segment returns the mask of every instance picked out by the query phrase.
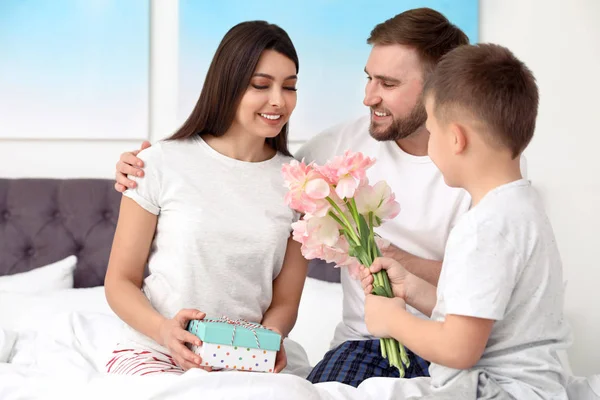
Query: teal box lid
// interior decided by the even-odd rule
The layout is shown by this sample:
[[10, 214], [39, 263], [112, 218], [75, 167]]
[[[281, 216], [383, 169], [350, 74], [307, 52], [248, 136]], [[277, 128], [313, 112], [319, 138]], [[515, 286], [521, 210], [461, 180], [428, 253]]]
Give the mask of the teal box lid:
[[[191, 320], [188, 325], [187, 330], [198, 337], [203, 341], [210, 343], [243, 347], [248, 348], [259, 348], [263, 350], [276, 351], [280, 350], [281, 336], [275, 332], [262, 327], [246, 325], [245, 323], [237, 324], [219, 320], [211, 320], [207, 321], [201, 320]], [[261, 346], [257, 346], [257, 338], [260, 345]]]

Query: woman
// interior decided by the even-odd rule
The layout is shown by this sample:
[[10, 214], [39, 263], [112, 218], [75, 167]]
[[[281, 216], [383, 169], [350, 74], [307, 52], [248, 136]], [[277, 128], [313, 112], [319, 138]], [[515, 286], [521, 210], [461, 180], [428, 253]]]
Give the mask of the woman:
[[[294, 46], [285, 31], [261, 20], [237, 24], [225, 35], [214, 56], [198, 101], [190, 117], [174, 135], [137, 155], [146, 162], [145, 177], [124, 193], [105, 282], [107, 300], [114, 311], [128, 326], [125, 337], [116, 348], [107, 366], [107, 372], [140, 375], [164, 372], [179, 374], [190, 368], [201, 366], [202, 360], [186, 347], [186, 343], [200, 344], [199, 339], [185, 330], [189, 320], [224, 315], [260, 323], [286, 337], [294, 326], [307, 267], [299, 246], [290, 236], [290, 224], [299, 217], [285, 205], [281, 165], [292, 160], [287, 147], [287, 122], [295, 107], [298, 60]], [[308, 361], [298, 345], [286, 340], [277, 356], [275, 372], [279, 372], [288, 364], [285, 347], [299, 349], [299, 374], [308, 373]], [[150, 272], [149, 278], [143, 279], [146, 261]]]

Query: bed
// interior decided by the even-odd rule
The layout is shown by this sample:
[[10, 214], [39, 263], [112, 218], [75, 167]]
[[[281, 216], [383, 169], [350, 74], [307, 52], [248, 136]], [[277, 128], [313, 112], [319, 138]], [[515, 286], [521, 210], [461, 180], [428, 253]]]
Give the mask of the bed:
[[[393, 399], [397, 379], [371, 378], [357, 388], [333, 382], [313, 385], [296, 375], [234, 372], [208, 373], [192, 369], [181, 376], [161, 376], [137, 377], [103, 374], [103, 369], [109, 353], [117, 340], [122, 324], [107, 305], [102, 285], [117, 220], [120, 195], [114, 191], [112, 181], [99, 179], [0, 179], [0, 399], [98, 398], [151, 399], [245, 398], [280, 399]], [[297, 325], [289, 336], [304, 347], [312, 366], [327, 352], [335, 327], [342, 317], [342, 297], [338, 270], [313, 263], [310, 268], [301, 303]]]

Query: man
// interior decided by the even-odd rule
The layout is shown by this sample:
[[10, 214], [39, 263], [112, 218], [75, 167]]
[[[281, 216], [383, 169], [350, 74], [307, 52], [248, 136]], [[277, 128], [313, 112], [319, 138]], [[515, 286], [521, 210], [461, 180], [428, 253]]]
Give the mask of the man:
[[[370, 116], [334, 127], [314, 137], [297, 152], [296, 158], [323, 163], [349, 149], [377, 159], [376, 163], [367, 173], [372, 184], [383, 179], [390, 185], [402, 209], [398, 217], [379, 227], [376, 233], [393, 243], [384, 255], [397, 259], [409, 271], [435, 285], [438, 281], [446, 240], [451, 229], [458, 217], [468, 210], [471, 200], [465, 191], [448, 187], [439, 171], [427, 155], [428, 133], [424, 125], [427, 118], [421, 96], [424, 81], [442, 56], [458, 46], [468, 43], [468, 37], [441, 14], [431, 9], [421, 8], [404, 12], [376, 26], [367, 41], [373, 46], [365, 68], [368, 80], [365, 91], [364, 103], [370, 110]], [[359, 282], [351, 278], [346, 270], [342, 268], [341, 277], [344, 298], [343, 319], [336, 331], [331, 349], [307, 378], [312, 382], [337, 381], [356, 386], [369, 377], [399, 377], [398, 369], [390, 366], [380, 353], [379, 340], [369, 335], [364, 322], [364, 294]], [[123, 191], [133, 183], [125, 175], [141, 172], [135, 166], [139, 162], [134, 153], [123, 153], [117, 167], [116, 190]], [[428, 376], [428, 362], [408, 351], [411, 365], [406, 371], [406, 377]], [[415, 310], [410, 310], [417, 315], [427, 318]]]

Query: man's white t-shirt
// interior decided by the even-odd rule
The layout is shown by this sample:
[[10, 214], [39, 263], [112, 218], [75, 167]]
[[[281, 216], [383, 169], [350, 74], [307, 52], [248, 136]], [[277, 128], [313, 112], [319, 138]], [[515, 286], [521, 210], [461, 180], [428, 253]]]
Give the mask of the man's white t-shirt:
[[[279, 154], [266, 161], [254, 163], [236, 160], [220, 154], [198, 136], [191, 139], [159, 142], [137, 155], [145, 162], [145, 177], [136, 179], [137, 187], [123, 193], [149, 212], [159, 216], [157, 226], [148, 261], [150, 275], [144, 280], [143, 291], [154, 308], [163, 316], [171, 319], [181, 308], [195, 308], [207, 313], [207, 317], [219, 317], [225, 315], [233, 319], [241, 318], [258, 324], [271, 303], [273, 282], [281, 270], [292, 224], [299, 216], [284, 203], [286, 190], [281, 172], [282, 165], [293, 159]], [[168, 351], [129, 327], [126, 331], [126, 339], [166, 352]]]
[[[497, 188], [489, 193], [472, 209], [461, 218], [449, 236], [437, 291], [437, 303], [432, 314], [432, 320], [443, 321], [446, 315], [451, 314], [495, 320], [485, 351], [474, 368], [483, 370], [516, 399], [566, 399], [564, 372], [556, 352], [566, 348], [570, 341], [570, 330], [562, 312], [564, 291], [561, 259], [550, 222], [539, 197], [528, 181], [522, 179]], [[448, 385], [466, 372], [431, 363], [430, 370], [433, 387]]]
[[[368, 115], [352, 122], [336, 126], [318, 135], [305, 144], [294, 156], [298, 159], [323, 164], [337, 155], [341, 155], [347, 150], [359, 152], [376, 159], [376, 164], [366, 172], [371, 185], [383, 179], [388, 183], [401, 207], [401, 211], [395, 219], [386, 222], [375, 231], [396, 246], [418, 257], [441, 261], [449, 233], [459, 217], [468, 210], [471, 200], [467, 192], [461, 189], [451, 188], [445, 184], [442, 174], [428, 156], [414, 156], [405, 152], [393, 141], [377, 141], [370, 136], [369, 129], [370, 120]], [[348, 340], [375, 339], [369, 334], [364, 321], [364, 294], [359, 281], [352, 278], [344, 267], [341, 271], [341, 280], [343, 291], [343, 319], [336, 330], [332, 348]], [[425, 317], [417, 311], [410, 309], [417, 315]]]

